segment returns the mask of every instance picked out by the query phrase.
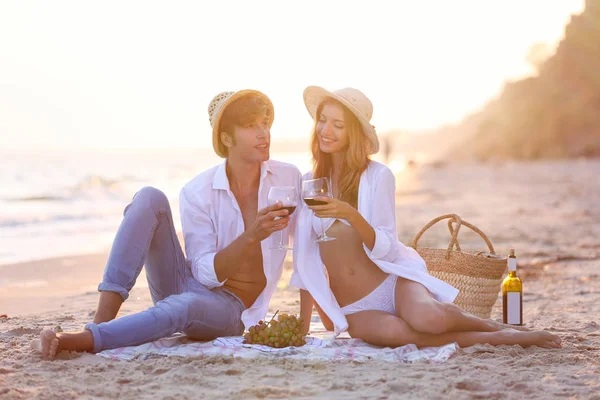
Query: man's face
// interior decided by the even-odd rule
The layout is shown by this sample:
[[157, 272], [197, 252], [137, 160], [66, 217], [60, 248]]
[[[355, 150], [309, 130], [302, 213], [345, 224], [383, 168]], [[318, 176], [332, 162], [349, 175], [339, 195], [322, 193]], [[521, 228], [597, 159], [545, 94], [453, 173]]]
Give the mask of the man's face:
[[228, 154], [229, 158], [235, 158], [250, 163], [268, 161], [270, 156], [270, 141], [269, 118], [263, 114], [243, 126], [235, 126], [234, 131], [233, 142], [228, 150]]

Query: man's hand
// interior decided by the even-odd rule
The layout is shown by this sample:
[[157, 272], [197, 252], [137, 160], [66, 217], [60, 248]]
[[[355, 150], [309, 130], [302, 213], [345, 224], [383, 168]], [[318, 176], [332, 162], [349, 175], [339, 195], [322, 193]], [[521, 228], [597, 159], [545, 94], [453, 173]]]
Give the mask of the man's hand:
[[270, 236], [273, 232], [282, 230], [287, 227], [290, 219], [287, 210], [282, 208], [282, 203], [280, 202], [258, 211], [255, 221], [237, 238], [225, 248], [216, 254], [214, 260], [214, 265], [215, 273], [219, 282], [223, 282], [227, 279], [235, 274], [238, 270], [244, 266], [248, 259], [245, 255], [250, 249], [255, 249], [256, 244]]
[[274, 204], [258, 211], [257, 216], [250, 228], [246, 231], [252, 239], [259, 242], [267, 238], [274, 232], [285, 229], [289, 223], [290, 219], [287, 210], [282, 208], [282, 202], [278, 202]]

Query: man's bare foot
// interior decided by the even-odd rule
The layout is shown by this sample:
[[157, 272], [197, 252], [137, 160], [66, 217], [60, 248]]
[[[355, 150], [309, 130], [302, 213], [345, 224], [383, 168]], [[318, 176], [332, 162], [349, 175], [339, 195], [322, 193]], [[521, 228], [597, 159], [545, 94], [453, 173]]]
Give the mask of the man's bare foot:
[[47, 360], [52, 360], [62, 350], [82, 352], [92, 352], [94, 347], [94, 340], [91, 331], [86, 329], [82, 331], [70, 333], [61, 333], [57, 335], [54, 331], [47, 329], [41, 332], [40, 337], [39, 344], [32, 344], [33, 347], [41, 350], [41, 358]]
[[506, 341], [506, 344], [517, 344], [523, 347], [536, 346], [544, 348], [560, 348], [562, 340], [559, 336], [546, 331], [531, 331], [527, 332], [510, 329], [505, 329], [497, 333], [502, 334], [502, 341]]
[[53, 360], [58, 352], [59, 346], [59, 340], [55, 332], [49, 329], [46, 329], [41, 332], [40, 336], [41, 348], [41, 355], [42, 359], [47, 360]]

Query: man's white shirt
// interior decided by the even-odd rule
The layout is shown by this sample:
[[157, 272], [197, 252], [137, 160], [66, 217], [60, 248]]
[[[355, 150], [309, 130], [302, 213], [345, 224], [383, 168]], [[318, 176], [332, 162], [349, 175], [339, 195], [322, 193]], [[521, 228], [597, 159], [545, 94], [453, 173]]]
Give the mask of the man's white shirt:
[[[226, 161], [221, 164], [201, 173], [183, 187], [180, 194], [180, 212], [187, 259], [191, 261], [191, 268], [193, 277], [208, 288], [221, 287], [225, 282], [218, 281], [214, 267], [214, 256], [226, 247], [244, 232], [245, 228], [242, 214], [236, 199], [231, 191], [226, 171]], [[272, 244], [279, 240], [279, 231], [261, 242], [264, 272], [266, 279], [266, 286], [253, 305], [242, 313], [242, 321], [247, 329], [265, 317], [269, 302], [276, 288], [282, 273], [283, 264], [286, 254], [286, 250], [271, 250]], [[295, 186], [298, 196], [298, 208], [302, 207], [301, 192], [302, 176], [297, 167], [291, 164], [270, 160], [262, 163], [258, 196], [258, 210], [268, 207], [268, 193], [272, 186]], [[283, 233], [284, 244], [294, 230], [297, 212], [291, 215], [290, 223]]]

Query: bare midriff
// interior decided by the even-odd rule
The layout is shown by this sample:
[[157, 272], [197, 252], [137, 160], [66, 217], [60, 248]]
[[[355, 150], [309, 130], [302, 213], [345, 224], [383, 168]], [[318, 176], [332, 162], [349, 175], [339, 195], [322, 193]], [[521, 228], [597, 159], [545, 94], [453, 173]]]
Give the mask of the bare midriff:
[[336, 238], [336, 240], [320, 243], [320, 250], [321, 258], [327, 269], [331, 289], [341, 307], [354, 303], [370, 293], [382, 283], [388, 275], [372, 262], [365, 252], [361, 238], [354, 228], [336, 220], [332, 226], [327, 230], [327, 235]]
[[233, 275], [229, 277], [223, 286], [223, 288], [230, 291], [242, 300], [246, 308], [250, 308], [257, 298], [264, 289], [266, 285], [266, 278], [264, 272], [262, 255], [260, 241], [246, 255], [245, 265], [241, 268]]

